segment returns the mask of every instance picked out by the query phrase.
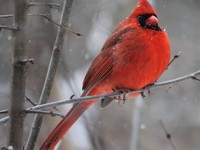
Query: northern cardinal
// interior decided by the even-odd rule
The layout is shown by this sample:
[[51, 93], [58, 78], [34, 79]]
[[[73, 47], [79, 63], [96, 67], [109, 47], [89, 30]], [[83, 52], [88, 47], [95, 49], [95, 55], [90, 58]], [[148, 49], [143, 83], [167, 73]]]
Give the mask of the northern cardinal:
[[[133, 89], [135, 90], [143, 88], [148, 85], [154, 83], [165, 70], [169, 63], [170, 59], [170, 46], [168, 38], [167, 33], [159, 27], [158, 22], [157, 16], [155, 11], [152, 7], [147, 0], [139, 0], [138, 4], [129, 17], [122, 21], [107, 39], [99, 55], [95, 58], [90, 67], [87, 73], [83, 82], [83, 92], [81, 96], [86, 96], [101, 94], [111, 92], [115, 89], [115, 90], [126, 89]], [[64, 135], [69, 129], [84, 112], [88, 107], [97, 102], [97, 100], [91, 100], [93, 101], [79, 103], [74, 105], [64, 118], [56, 127], [45, 141], [41, 147], [40, 150], [53, 150], [56, 145], [61, 139]], [[105, 106], [112, 101], [109, 99], [104, 99], [102, 102], [102, 106]]]

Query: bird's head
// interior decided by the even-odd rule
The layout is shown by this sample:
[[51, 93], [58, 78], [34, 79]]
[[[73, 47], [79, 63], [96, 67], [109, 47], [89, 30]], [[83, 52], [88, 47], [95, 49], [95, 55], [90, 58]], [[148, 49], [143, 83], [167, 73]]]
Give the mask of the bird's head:
[[131, 14], [127, 19], [127, 21], [131, 24], [136, 27], [140, 27], [150, 29], [156, 30], [160, 31], [161, 29], [158, 24], [158, 20], [156, 12], [148, 1], [149, 0], [139, 0], [138, 4], [137, 5]]

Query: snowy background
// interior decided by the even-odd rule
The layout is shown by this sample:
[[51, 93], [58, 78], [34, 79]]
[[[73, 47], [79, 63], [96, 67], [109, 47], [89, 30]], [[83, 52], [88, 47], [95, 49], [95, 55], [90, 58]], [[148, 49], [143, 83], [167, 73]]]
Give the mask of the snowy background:
[[[177, 150], [199, 150], [200, 144], [200, 82], [192, 80], [188, 80], [170, 87], [168, 86], [151, 91], [151, 93], [145, 100], [141, 100], [139, 104], [134, 101], [128, 101], [124, 104], [113, 103], [104, 109], [100, 108], [99, 103], [91, 107], [85, 114], [70, 130], [65, 136], [59, 150], [100, 150], [135, 150], [135, 141], [139, 150], [171, 150], [172, 146], [167, 139], [163, 130], [160, 124], [160, 120], [163, 120], [165, 126], [172, 137], [172, 140]], [[129, 15], [136, 4], [137, 0], [74, 0], [70, 18], [70, 29], [79, 32], [85, 36], [78, 37], [68, 32], [66, 37], [61, 61], [54, 84], [51, 96], [50, 101], [69, 98], [75, 92], [77, 98], [81, 93], [82, 81], [89, 66], [94, 57], [98, 54], [102, 46], [106, 39], [119, 22]], [[171, 44], [172, 56], [181, 51], [181, 55], [170, 67], [159, 80], [161, 81], [181, 76], [195, 71], [200, 69], [200, 31], [199, 27], [200, 23], [200, 0], [151, 0], [154, 5], [158, 15], [160, 26], [165, 28], [170, 38]], [[36, 103], [40, 95], [55, 38], [57, 27], [42, 18], [35, 16], [29, 16], [27, 22], [27, 43], [28, 57], [35, 59], [35, 64], [30, 66], [27, 72], [27, 85], [26, 96]], [[9, 107], [10, 66], [11, 52], [12, 46], [11, 41], [12, 39], [11, 32], [6, 30], [0, 30], [0, 110], [5, 109]], [[45, 116], [40, 135], [36, 144], [36, 150], [38, 147], [55, 126], [59, 122], [60, 118], [56, 117]], [[44, 6], [29, 8], [29, 13], [50, 13], [55, 21], [59, 22], [61, 8], [55, 8], [51, 9]], [[9, 14], [13, 12], [13, 4], [12, 0], [0, 0], [0, 14]], [[8, 128], [8, 124], [0, 125], [0, 147], [6, 146], [7, 142]], [[34, 115], [26, 115], [25, 125], [24, 141], [26, 141]], [[57, 108], [65, 115], [72, 105], [64, 105]], [[13, 19], [0, 19], [0, 24], [11, 24]], [[134, 130], [137, 124], [140, 120], [139, 129], [139, 136], [135, 140], [138, 130]], [[56, 2], [62, 5], [63, 0], [53, 0], [50, 2]], [[46, 2], [43, 0], [38, 0], [38, 2]], [[26, 107], [31, 105], [27, 102]], [[6, 115], [0, 115], [1, 118]]]

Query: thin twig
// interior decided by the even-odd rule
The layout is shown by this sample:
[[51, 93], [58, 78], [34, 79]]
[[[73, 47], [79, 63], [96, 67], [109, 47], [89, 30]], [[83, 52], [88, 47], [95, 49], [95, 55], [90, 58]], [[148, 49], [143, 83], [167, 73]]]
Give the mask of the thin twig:
[[25, 113], [30, 113], [37, 114], [35, 113], [39, 114], [43, 114], [50, 115], [53, 117], [56, 116], [60, 116], [58, 117], [64, 118], [64, 115], [61, 114], [56, 112], [51, 111], [47, 111], [35, 110], [25, 110]]
[[[42, 114], [46, 114], [50, 115], [54, 117], [54, 116], [58, 116], [62, 118], [64, 118], [64, 115], [60, 114], [62, 113], [51, 112], [53, 111], [48, 111], [34, 110], [25, 110], [25, 113], [35, 113]], [[8, 119], [9, 121], [9, 116], [7, 116], [1, 119], [0, 120], [0, 125], [7, 123]], [[2, 110], [1, 112], [0, 110], [0, 114], [4, 114], [8, 113], [8, 110]]]
[[7, 147], [2, 147], [1, 150], [14, 150], [13, 146], [9, 146]]
[[0, 15], [0, 18], [11, 18], [15, 15], [11, 14], [8, 14], [4, 15]]
[[32, 2], [28, 4], [28, 7], [33, 6], [41, 6], [42, 5], [47, 6], [51, 8], [56, 7], [60, 7], [60, 5], [56, 3], [40, 3]]
[[195, 75], [192, 79], [199, 81], [200, 81], [200, 78], [196, 76]]
[[8, 110], [2, 110], [1, 109], [0, 114], [4, 114], [8, 113]]
[[176, 84], [177, 86], [177, 83], [172, 84], [169, 88], [168, 86], [168, 89], [166, 91], [167, 94]]
[[7, 116], [0, 119], [0, 125], [7, 123], [10, 119], [10, 118], [11, 117]]
[[0, 25], [0, 31], [2, 29], [13, 30], [17, 30], [20, 29], [16, 26], [12, 26], [4, 25]]
[[[63, 29], [72, 33], [76, 35], [77, 36], [84, 36], [82, 34], [74, 31], [68, 28], [64, 25], [58, 23], [53, 20], [49, 17], [48, 18], [48, 14], [28, 14], [28, 16], [39, 16], [43, 17], [52, 23]], [[13, 17], [13, 14], [8, 14], [10, 15], [0, 15], [0, 18], [6, 18]], [[3, 25], [2, 24], [2, 28], [6, 28], [12, 30], [10, 29], [14, 30], [12, 29], [17, 29], [17, 27], [15, 27], [9, 26], [11, 27], [7, 26], [7, 27]], [[1, 29], [1, 25], [0, 27]]]
[[[103, 94], [91, 96], [87, 96], [78, 98], [70, 99], [59, 100], [55, 102], [51, 102], [46, 104], [39, 105], [32, 107], [26, 109], [29, 110], [31, 109], [34, 110], [44, 109], [57, 106], [60, 105], [67, 104], [84, 102], [89, 101], [96, 99], [102, 100], [101, 99], [106, 97], [109, 96], [117, 96], [121, 94], [123, 94], [119, 91], [115, 91], [115, 92]], [[157, 88], [162, 86], [169, 85], [183, 81], [183, 80], [192, 79], [196, 76], [200, 75], [200, 70], [197, 71], [192, 73], [181, 77], [169, 80], [156, 83], [150, 86], [149, 85], [149, 89], [151, 89]], [[136, 90], [131, 90], [126, 93], [134, 93], [143, 92], [147, 90], [149, 90], [146, 88], [142, 88], [144, 89]]]
[[[54, 78], [60, 61], [61, 55], [61, 51], [63, 47], [64, 40], [66, 32], [66, 29], [62, 28], [68, 25], [69, 16], [70, 14], [73, 1], [73, 0], [65, 0], [64, 3], [62, 11], [61, 17], [57, 34], [56, 39], [52, 53], [48, 69], [47, 73], [40, 98], [38, 105], [39, 104], [43, 104], [47, 102], [49, 98], [50, 92], [52, 88]], [[33, 150], [39, 133], [43, 117], [43, 115], [39, 114], [37, 114], [34, 119], [31, 131], [28, 138], [25, 149], [28, 150]], [[46, 19], [48, 18], [49, 19], [50, 18], [45, 15], [42, 16], [45, 17]]]
[[[28, 14], [28, 16], [39, 16], [43, 17], [52, 23], [60, 27], [60, 28], [64, 28], [63, 29], [76, 35], [77, 36], [83, 36], [81, 33], [77, 32], [74, 31], [68, 28], [67, 27], [56, 22], [49, 17], [48, 16], [47, 14]], [[10, 30], [14, 30], [19, 29], [17, 27], [2, 25], [0, 26], [0, 30], [1, 28]], [[0, 16], [0, 18], [4, 18], [13, 17], [12, 13], [11, 15], [4, 15]]]
[[173, 150], [176, 150], [176, 148], [172, 140], [172, 136], [171, 135], [167, 130], [165, 126], [163, 121], [161, 120], [160, 119], [160, 124], [162, 128], [165, 133], [166, 137], [169, 141], [171, 145]]
[[76, 35], [77, 36], [84, 36], [82, 34], [74, 31], [66, 27], [65, 26], [54, 21], [49, 17], [48, 16], [47, 14], [27, 14], [30, 16], [39, 16], [43, 17], [49, 21], [63, 29], [72, 33]]
[[167, 70], [170, 65], [179, 57], [180, 57], [181, 53], [181, 52], [180, 50], [176, 55], [175, 54], [173, 58], [168, 65]]
[[30, 58], [31, 59], [25, 58], [21, 60], [19, 60], [19, 64], [23, 64], [21, 65], [29, 63], [34, 64], [34, 59]]
[[[50, 108], [65, 104], [71, 104], [83, 102], [94, 100], [94, 99], [99, 100], [108, 96], [117, 96], [121, 94], [121, 92], [117, 91], [115, 91], [115, 92], [103, 94], [91, 96], [87, 96], [78, 98], [71, 99], [58, 100], [55, 102], [50, 102], [46, 104], [42, 104], [32, 107], [27, 108], [26, 110], [38, 110]], [[197, 76], [200, 75], [200, 70], [197, 71], [190, 74], [173, 79], [156, 83], [150, 86], [149, 88], [152, 89], [160, 87], [177, 83], [188, 79], [192, 79]], [[142, 92], [149, 89], [145, 88], [144, 89], [138, 90], [132, 90], [126, 92], [128, 93], [135, 93]], [[0, 125], [1, 125], [3, 121], [4, 124], [5, 117], [4, 117], [2, 122], [0, 118]], [[8, 122], [9, 118], [7, 115], [7, 120]]]
[[31, 99], [26, 96], [25, 95], [25, 100], [26, 100], [31, 104], [34, 106], [36, 106], [36, 105]]

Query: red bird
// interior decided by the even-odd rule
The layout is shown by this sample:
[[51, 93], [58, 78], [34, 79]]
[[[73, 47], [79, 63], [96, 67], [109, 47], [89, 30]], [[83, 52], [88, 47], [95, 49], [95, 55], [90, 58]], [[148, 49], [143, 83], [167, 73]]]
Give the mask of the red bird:
[[[166, 32], [159, 27], [156, 12], [148, 2], [147, 0], [139, 0], [139, 1], [136, 7], [129, 17], [122, 21], [112, 33], [106, 41], [99, 55], [95, 58], [90, 67], [87, 73], [83, 82], [83, 92], [82, 96], [85, 96], [101, 94], [111, 92], [115, 89], [115, 90], [126, 89], [132, 89], [136, 90], [144, 87], [155, 82], [165, 70], [169, 63], [170, 57], [170, 46], [168, 37]], [[56, 145], [64, 135], [69, 129], [84, 112], [88, 107], [97, 102], [97, 99], [92, 101], [79, 103], [74, 105], [64, 118], [56, 127], [42, 145], [40, 149], [43, 150], [53, 150]], [[109, 99], [105, 99], [101, 101], [103, 107], [110, 103], [112, 101]]]

